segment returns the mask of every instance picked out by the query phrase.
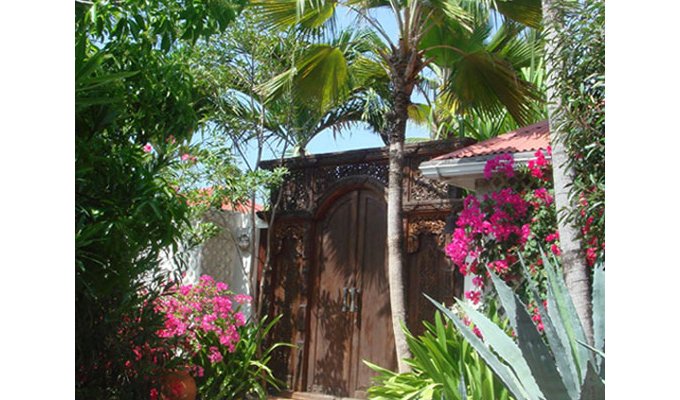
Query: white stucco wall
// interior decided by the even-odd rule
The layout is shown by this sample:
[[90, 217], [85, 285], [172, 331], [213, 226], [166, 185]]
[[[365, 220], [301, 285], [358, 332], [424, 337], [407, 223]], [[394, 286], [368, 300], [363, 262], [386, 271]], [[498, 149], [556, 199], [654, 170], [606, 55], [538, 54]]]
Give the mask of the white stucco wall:
[[[232, 211], [217, 210], [208, 212], [204, 217], [204, 221], [214, 223], [220, 230], [219, 234], [209, 239], [192, 251], [188, 262], [189, 266], [182, 284], [192, 284], [197, 282], [201, 275], [211, 275], [215, 280], [228, 284], [231, 291], [252, 296], [250, 280], [251, 257], [249, 243], [259, 243], [259, 229], [267, 225], [262, 220], [258, 221], [255, 238], [251, 238], [251, 224], [250, 215]], [[176, 268], [169, 257], [161, 262], [163, 268], [170, 271]], [[246, 317], [250, 316], [251, 310], [247, 308], [241, 308]]]

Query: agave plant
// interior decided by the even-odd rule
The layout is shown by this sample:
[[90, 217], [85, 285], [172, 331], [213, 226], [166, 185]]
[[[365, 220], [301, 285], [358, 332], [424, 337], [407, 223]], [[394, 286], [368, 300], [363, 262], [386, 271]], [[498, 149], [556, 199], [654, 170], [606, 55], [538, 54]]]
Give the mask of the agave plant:
[[[524, 303], [493, 271], [489, 271], [500, 302], [517, 338], [512, 338], [488, 318], [459, 299], [458, 304], [468, 317], [482, 333], [483, 339], [477, 338], [455, 313], [428, 297], [451, 321], [505, 385], [517, 400], [587, 400], [604, 399], [605, 370], [604, 343], [604, 286], [605, 276], [603, 263], [595, 266], [593, 281], [592, 302], [594, 338], [592, 347], [586, 343], [584, 331], [562, 277], [547, 258], [542, 255], [547, 279], [547, 291], [548, 307], [538, 304], [544, 326], [545, 338], [538, 332]], [[538, 287], [524, 267], [527, 282], [535, 297], [539, 298]]]

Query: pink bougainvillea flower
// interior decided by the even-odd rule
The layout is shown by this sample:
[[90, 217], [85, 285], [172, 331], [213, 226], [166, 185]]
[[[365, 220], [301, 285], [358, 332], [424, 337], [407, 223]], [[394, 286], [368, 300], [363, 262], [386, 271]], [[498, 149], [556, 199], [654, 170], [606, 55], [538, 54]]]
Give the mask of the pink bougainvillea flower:
[[506, 260], [496, 260], [498, 261], [494, 261], [489, 264], [492, 268], [497, 274], [501, 274], [505, 273], [508, 269], [508, 261]]
[[481, 292], [479, 291], [469, 291], [465, 292], [465, 297], [471, 301], [472, 301], [474, 305], [477, 305], [481, 299]]
[[521, 229], [521, 237], [520, 241], [522, 245], [523, 244], [526, 243], [529, 238], [531, 234], [531, 226], [528, 224], [524, 224]]
[[185, 296], [189, 294], [192, 288], [192, 286], [190, 285], [184, 285], [180, 287], [179, 291], [181, 295]]
[[209, 349], [208, 359], [214, 364], [222, 361], [223, 357], [219, 350], [216, 346], [211, 346]]
[[252, 300], [251, 296], [244, 294], [238, 294], [234, 296], [234, 300], [240, 304], [246, 304], [251, 302]]
[[502, 173], [508, 178], [512, 178], [514, 175], [514, 159], [512, 155], [505, 153], [497, 156], [489, 160], [485, 163], [484, 172], [484, 177], [488, 180], [492, 178], [494, 174], [498, 173]]
[[146, 143], [143, 147], [143, 151], [147, 153], [149, 153], [153, 151], [153, 147], [150, 143]]
[[217, 290], [220, 291], [224, 291], [228, 290], [228, 285], [225, 283], [221, 282], [217, 282], [216, 287]]
[[478, 286], [476, 287], [481, 287], [484, 285], [484, 281], [483, 277], [479, 276], [475, 276], [472, 280], [473, 285]]
[[554, 200], [552, 196], [549, 194], [547, 189], [543, 187], [534, 190], [534, 195], [538, 198], [542, 200], [546, 205], [548, 205], [552, 204], [553, 200]]

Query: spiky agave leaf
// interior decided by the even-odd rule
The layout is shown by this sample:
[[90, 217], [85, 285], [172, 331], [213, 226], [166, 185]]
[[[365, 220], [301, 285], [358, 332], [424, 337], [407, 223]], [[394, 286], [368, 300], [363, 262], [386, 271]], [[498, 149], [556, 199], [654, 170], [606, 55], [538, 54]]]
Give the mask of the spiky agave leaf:
[[[592, 311], [594, 338], [593, 346], [597, 351], [604, 352], [605, 346], [605, 279], [604, 264], [598, 261], [594, 269], [592, 303]], [[603, 379], [605, 378], [604, 369], [604, 357], [598, 355], [596, 358], [596, 369], [600, 377]]]
[[527, 311], [527, 307], [505, 282], [489, 269], [494, 287], [517, 338], [517, 343], [535, 378], [538, 385], [547, 398], [553, 400], [561, 399], [566, 400], [570, 398], [562, 378], [556, 367], [553, 356], [543, 340]]

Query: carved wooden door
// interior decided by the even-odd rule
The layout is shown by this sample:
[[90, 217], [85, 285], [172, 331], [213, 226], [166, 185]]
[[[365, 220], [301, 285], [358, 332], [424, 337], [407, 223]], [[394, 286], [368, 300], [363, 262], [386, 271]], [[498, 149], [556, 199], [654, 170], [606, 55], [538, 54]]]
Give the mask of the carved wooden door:
[[386, 204], [381, 196], [370, 190], [356, 190], [339, 197], [318, 224], [318, 250], [316, 279], [310, 325], [310, 341], [308, 365], [307, 391], [343, 396], [363, 397], [375, 373], [363, 364], [363, 359], [390, 369], [396, 369], [396, 357], [392, 330], [386, 262]]

